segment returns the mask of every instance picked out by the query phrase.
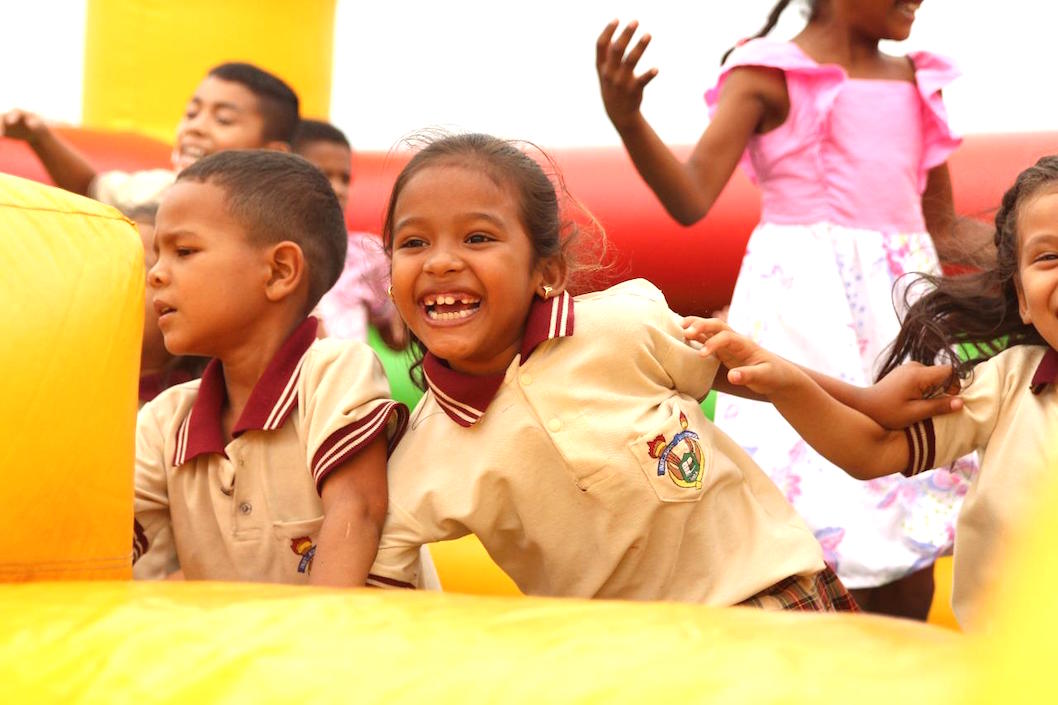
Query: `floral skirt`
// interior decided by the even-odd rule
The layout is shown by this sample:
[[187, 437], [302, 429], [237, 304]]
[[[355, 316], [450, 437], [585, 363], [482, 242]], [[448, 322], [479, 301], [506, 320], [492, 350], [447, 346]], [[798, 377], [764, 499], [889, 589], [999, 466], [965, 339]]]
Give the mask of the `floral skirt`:
[[[791, 361], [859, 386], [870, 385], [889, 345], [899, 331], [898, 309], [910, 276], [898, 281], [903, 273], [938, 273], [940, 264], [928, 233], [888, 234], [825, 224], [804, 226], [760, 224], [749, 240], [727, 319], [732, 328]], [[961, 459], [950, 468], [933, 470], [910, 478], [895, 475], [864, 482], [852, 478], [811, 449], [771, 405], [720, 394], [716, 404], [715, 423], [745, 449], [778, 486], [813, 531], [823, 547], [825, 559], [849, 588], [867, 588], [887, 583], [926, 566], [952, 549], [956, 517], [977, 463], [973, 456]]]

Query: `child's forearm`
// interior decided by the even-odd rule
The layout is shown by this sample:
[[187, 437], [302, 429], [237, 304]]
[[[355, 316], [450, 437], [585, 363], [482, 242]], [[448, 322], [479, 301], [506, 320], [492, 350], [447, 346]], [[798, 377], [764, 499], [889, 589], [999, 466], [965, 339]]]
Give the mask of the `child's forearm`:
[[96, 171], [87, 160], [71, 145], [47, 127], [42, 127], [28, 142], [49, 175], [58, 187], [82, 195], [87, 195], [91, 184], [96, 175]]
[[865, 414], [862, 403], [863, 397], [863, 388], [837, 379], [802, 366], [798, 366], [803, 372], [825, 392], [835, 400], [844, 405]]
[[863, 414], [838, 400], [806, 374], [800, 376], [796, 382], [771, 395], [771, 402], [808, 443], [830, 461], [858, 479], [870, 479], [901, 471], [907, 466], [908, 451], [904, 434], [898, 431], [888, 431]]
[[378, 548], [381, 526], [370, 514], [365, 503], [350, 502], [346, 505], [328, 512], [321, 528], [309, 584], [342, 587], [360, 587], [365, 586], [369, 570], [374, 560]]
[[625, 124], [615, 126], [636, 169], [670, 215], [682, 225], [691, 225], [705, 216], [716, 197], [704, 193], [687, 168], [661, 139], [641, 114], [636, 119]]

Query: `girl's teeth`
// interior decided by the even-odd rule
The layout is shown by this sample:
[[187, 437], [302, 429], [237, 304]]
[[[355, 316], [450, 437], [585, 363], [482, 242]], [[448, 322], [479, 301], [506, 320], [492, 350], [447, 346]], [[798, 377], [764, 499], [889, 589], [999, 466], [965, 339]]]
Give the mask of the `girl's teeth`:
[[465, 309], [455, 312], [438, 312], [434, 310], [428, 310], [427, 315], [433, 320], [455, 320], [467, 318], [474, 313], [474, 309]]

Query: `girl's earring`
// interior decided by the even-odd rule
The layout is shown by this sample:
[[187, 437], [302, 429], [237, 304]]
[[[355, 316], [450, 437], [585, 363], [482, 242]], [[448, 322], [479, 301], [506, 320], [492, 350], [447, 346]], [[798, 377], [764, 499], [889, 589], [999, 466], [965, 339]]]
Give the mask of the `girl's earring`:
[[387, 293], [390, 299], [393, 300], [394, 298], [393, 293], [393, 289], [392, 284], [390, 284], [387, 289]]
[[549, 285], [543, 285], [543, 297], [545, 300], [549, 299], [553, 290]]

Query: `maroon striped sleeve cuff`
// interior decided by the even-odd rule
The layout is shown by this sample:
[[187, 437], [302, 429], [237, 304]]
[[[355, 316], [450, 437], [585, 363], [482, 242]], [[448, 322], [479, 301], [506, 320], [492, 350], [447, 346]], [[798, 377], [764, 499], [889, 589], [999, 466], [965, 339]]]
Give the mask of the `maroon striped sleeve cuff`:
[[391, 416], [395, 417], [398, 426], [386, 449], [391, 452], [405, 431], [408, 420], [408, 408], [401, 402], [387, 401], [377, 406], [361, 419], [332, 433], [320, 446], [314, 455], [311, 468], [317, 491], [321, 491], [323, 481], [330, 472], [339, 467], [385, 430]]
[[936, 441], [932, 419], [927, 419], [904, 429], [904, 431], [908, 446], [908, 466], [900, 473], [909, 477], [933, 468], [935, 464]]
[[365, 583], [371, 587], [388, 588], [415, 589], [415, 586], [409, 583], [373, 574], [369, 574]]

